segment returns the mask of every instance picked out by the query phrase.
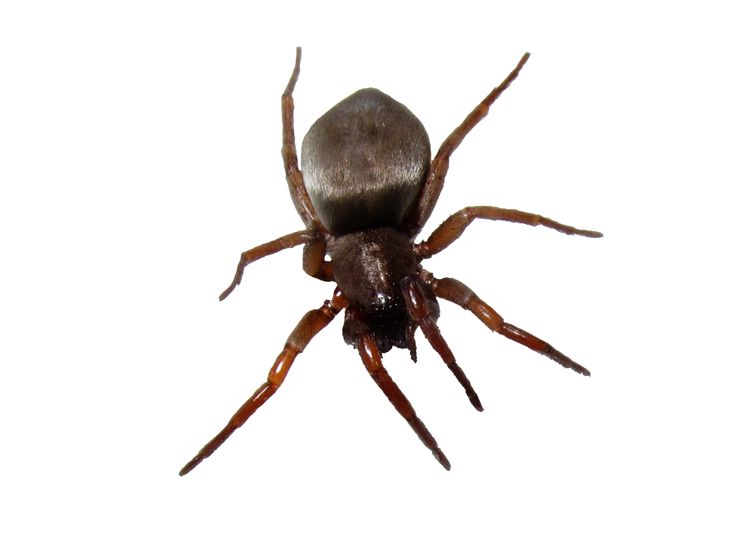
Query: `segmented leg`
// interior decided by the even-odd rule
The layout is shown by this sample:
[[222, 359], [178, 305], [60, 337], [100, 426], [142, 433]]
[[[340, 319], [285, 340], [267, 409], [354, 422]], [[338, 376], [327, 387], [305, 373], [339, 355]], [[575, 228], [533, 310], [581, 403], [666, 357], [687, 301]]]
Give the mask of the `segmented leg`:
[[462, 283], [452, 278], [437, 279], [425, 273], [429, 283], [437, 296], [454, 303], [472, 312], [490, 329], [551, 359], [564, 367], [569, 368], [588, 377], [591, 373], [584, 367], [578, 364], [554, 348], [548, 343], [525, 331], [504, 321], [502, 317], [491, 307], [479, 298], [472, 290]]
[[289, 234], [246, 251], [242, 253], [232, 282], [228, 288], [223, 291], [219, 297], [220, 302], [223, 300], [241, 283], [245, 267], [249, 264], [266, 256], [315, 240], [315, 231], [303, 230]]
[[325, 230], [319, 220], [305, 187], [302, 174], [299, 169], [297, 151], [295, 143], [294, 122], [294, 109], [293, 92], [299, 75], [301, 55], [301, 48], [297, 47], [294, 69], [282, 96], [282, 126], [283, 130], [282, 157], [291, 197], [304, 224], [310, 229]]
[[602, 233], [596, 231], [582, 230], [557, 222], [543, 216], [513, 209], [506, 209], [488, 206], [471, 206], [463, 209], [452, 215], [439, 226], [430, 236], [427, 240], [415, 245], [414, 250], [418, 257], [422, 259], [428, 258], [443, 250], [460, 237], [466, 228], [477, 218], [518, 223], [533, 226], [541, 225], [569, 235], [577, 235], [594, 238], [603, 237]]
[[[478, 396], [464, 372], [457, 363], [451, 350], [440, 332], [435, 320], [439, 312], [435, 302], [428, 299], [421, 284], [411, 278], [402, 283], [402, 292], [411, 318], [420, 328], [431, 345], [440, 356], [464, 389], [472, 405], [479, 411], [484, 411]], [[437, 310], [432, 315], [431, 305], [435, 305]]]
[[324, 281], [334, 281], [332, 262], [325, 259], [326, 249], [326, 241], [321, 235], [306, 244], [303, 250], [303, 268], [306, 273], [311, 276]]
[[424, 424], [419, 418], [408, 400], [382, 365], [382, 356], [375, 342], [371, 336], [365, 335], [359, 339], [358, 348], [362, 361], [373, 379], [402, 417], [404, 417], [425, 446], [430, 449], [437, 460], [446, 470], [450, 470], [451, 464], [439, 447], [436, 441]]
[[494, 88], [473, 110], [465, 119], [447, 138], [440, 147], [431, 163], [423, 189], [417, 202], [412, 212], [405, 222], [404, 227], [410, 236], [414, 236], [423, 227], [430, 215], [438, 199], [444, 184], [444, 179], [448, 169], [450, 156], [466, 136], [488, 113], [491, 106], [495, 101], [517, 76], [529, 57], [529, 53], [525, 53], [517, 65], [503, 81], [500, 85]]
[[307, 312], [289, 336], [283, 349], [275, 361], [264, 384], [260, 386], [246, 402], [241, 406], [222, 430], [200, 450], [198, 454], [182, 468], [179, 474], [183, 476], [192, 470], [224, 443], [236, 429], [243, 425], [252, 414], [261, 406], [276, 392], [283, 382], [297, 355], [302, 352], [313, 337], [320, 331], [347, 305], [345, 300], [337, 289], [331, 301], [326, 301], [321, 308]]
[[407, 327], [407, 337], [406, 335], [407, 342], [407, 346], [409, 350], [411, 359], [415, 364], [417, 361], [417, 353], [416, 342], [415, 337], [416, 325], [411, 325]]

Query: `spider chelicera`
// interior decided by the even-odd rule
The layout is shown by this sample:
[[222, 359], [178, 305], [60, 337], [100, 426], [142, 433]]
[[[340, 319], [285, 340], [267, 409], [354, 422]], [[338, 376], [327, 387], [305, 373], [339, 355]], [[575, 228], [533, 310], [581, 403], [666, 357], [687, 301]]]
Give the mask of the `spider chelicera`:
[[297, 48], [294, 70], [282, 96], [283, 160], [291, 198], [306, 228], [243, 252], [231, 285], [219, 296], [222, 301], [240, 284], [246, 265], [287, 248], [303, 245], [303, 270], [310, 276], [337, 284], [332, 299], [306, 314], [291, 333], [262, 386], [237, 410], [225, 427], [179, 472], [183, 476], [209, 456], [279, 389], [295, 359], [317, 333], [345, 309], [344, 340], [358, 350], [363, 363], [374, 381], [443, 467], [450, 470], [450, 463], [412, 406], [382, 364], [382, 355], [393, 347], [407, 348], [416, 362], [415, 332], [418, 327], [463, 387], [473, 407], [482, 412], [482, 404], [437, 326], [439, 297], [473, 312], [488, 328], [586, 376], [591, 373], [537, 337], [509, 323], [464, 284], [452, 278], [437, 278], [423, 268], [420, 263], [451, 245], [475, 218], [544, 226], [566, 234], [600, 238], [601, 233], [573, 228], [536, 214], [488, 206], [469, 206], [448, 217], [425, 241], [413, 242], [438, 201], [449, 165], [449, 157], [518, 74], [530, 56], [527, 52], [501, 84], [488, 94], [442, 144], [432, 160], [428, 136], [421, 122], [404, 106], [376, 89], [362, 89], [343, 100], [318, 119], [306, 134], [302, 147], [302, 172], [298, 165], [293, 123], [293, 92], [299, 73], [301, 50]]

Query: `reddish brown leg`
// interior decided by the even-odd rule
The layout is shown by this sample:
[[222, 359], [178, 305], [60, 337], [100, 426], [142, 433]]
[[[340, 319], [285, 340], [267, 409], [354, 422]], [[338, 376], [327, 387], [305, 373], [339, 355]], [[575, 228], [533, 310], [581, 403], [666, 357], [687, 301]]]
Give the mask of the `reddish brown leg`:
[[382, 365], [382, 356], [372, 337], [365, 335], [359, 339], [358, 348], [363, 363], [373, 379], [402, 417], [404, 417], [425, 446], [430, 449], [437, 460], [446, 470], [450, 470], [450, 463], [439, 447], [436, 441], [418, 416], [408, 400]]
[[494, 88], [473, 110], [465, 119], [448, 137], [440, 147], [431, 163], [424, 186], [416, 205], [404, 225], [409, 234], [413, 237], [424, 226], [438, 199], [444, 184], [444, 180], [449, 166], [449, 158], [465, 137], [488, 113], [491, 106], [495, 101], [517, 76], [529, 57], [529, 53], [525, 53], [517, 65], [509, 74], [500, 85]]
[[261, 406], [276, 392], [283, 382], [297, 355], [302, 352], [311, 339], [331, 321], [347, 304], [337, 289], [332, 300], [327, 302], [321, 307], [305, 314], [288, 338], [284, 348], [277, 358], [269, 374], [266, 382], [257, 389], [254, 393], [238, 410], [223, 429], [199, 451], [197, 455], [181, 469], [179, 474], [183, 476], [192, 470], [224, 443], [236, 429], [243, 425], [252, 414]]
[[245, 267], [249, 264], [264, 257], [295, 246], [307, 243], [315, 239], [315, 231], [301, 230], [281, 237], [246, 251], [242, 253], [234, 278], [230, 286], [221, 293], [219, 300], [222, 301], [241, 283]]
[[477, 218], [500, 221], [505, 221], [535, 226], [541, 225], [569, 235], [579, 235], [594, 238], [603, 236], [600, 232], [585, 230], [580, 230], [539, 215], [512, 209], [508, 209], [486, 206], [471, 206], [463, 209], [452, 215], [446, 220], [432, 233], [428, 239], [414, 246], [415, 253], [422, 259], [428, 258], [444, 249], [461, 236], [465, 229]]
[[437, 296], [452, 302], [472, 312], [490, 329], [551, 359], [563, 366], [586, 376], [591, 375], [588, 370], [561, 353], [546, 342], [523, 330], [504, 321], [502, 317], [492, 308], [478, 297], [472, 290], [462, 283], [452, 278], [437, 279], [425, 273], [432, 288]]
[[415, 364], [417, 361], [417, 353], [416, 342], [415, 337], [416, 325], [411, 325], [407, 327], [407, 337], [406, 335], [407, 342], [407, 346], [409, 350], [411, 359]]
[[420, 328], [431, 345], [440, 356], [464, 389], [472, 405], [479, 411], [484, 411], [478, 396], [464, 372], [457, 363], [451, 350], [442, 336], [435, 320], [438, 311], [433, 314], [430, 308], [431, 303], [425, 294], [424, 290], [418, 282], [408, 278], [402, 285], [402, 292], [411, 318]]
[[298, 157], [295, 143], [294, 122], [294, 109], [293, 92], [299, 75], [301, 55], [301, 48], [297, 47], [295, 65], [291, 76], [282, 96], [282, 157], [290, 193], [295, 206], [302, 220], [308, 228], [325, 231], [320, 222], [305, 187], [302, 174], [298, 166]]
[[324, 281], [334, 281], [333, 273], [332, 262], [325, 259], [326, 249], [326, 241], [321, 235], [305, 245], [303, 252], [303, 268], [306, 273], [311, 276]]

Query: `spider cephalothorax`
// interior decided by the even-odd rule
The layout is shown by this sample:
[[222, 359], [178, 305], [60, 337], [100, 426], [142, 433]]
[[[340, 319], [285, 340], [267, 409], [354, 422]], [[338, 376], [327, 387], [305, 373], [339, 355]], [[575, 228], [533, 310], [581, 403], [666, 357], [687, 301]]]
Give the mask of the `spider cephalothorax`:
[[408, 348], [411, 344], [408, 338], [412, 332], [409, 324], [410, 318], [401, 290], [402, 281], [418, 272], [418, 263], [413, 253], [411, 241], [393, 228], [384, 227], [351, 233], [335, 238], [329, 248], [335, 281], [349, 303], [344, 329], [345, 341], [354, 346], [360, 334], [366, 331], [372, 332], [381, 351], [386, 352], [393, 346]]
[[305, 137], [302, 148], [303, 173], [299, 170], [294, 136], [292, 95], [299, 71], [301, 51], [297, 49], [296, 65], [282, 98], [283, 134], [282, 154], [291, 197], [306, 229], [282, 237], [242, 253], [232, 284], [219, 296], [222, 301], [240, 283], [246, 264], [287, 248], [304, 245], [303, 268], [308, 275], [338, 284], [331, 299], [319, 308], [308, 312], [295, 328], [275, 362], [266, 381], [233, 416], [226, 426], [179, 473], [186, 474], [212, 453], [279, 388], [296, 357], [320, 330], [345, 308], [344, 339], [357, 349], [371, 377], [440, 463], [448, 470], [451, 463], [382, 364], [382, 354], [393, 347], [407, 348], [416, 362], [415, 331], [420, 330], [464, 389], [472, 405], [480, 411], [484, 408], [437, 326], [440, 311], [437, 298], [450, 301], [472, 312], [490, 329], [586, 376], [589, 372], [544, 341], [506, 321], [464, 284], [452, 278], [437, 278], [422, 268], [421, 262], [449, 246], [475, 218], [545, 226], [567, 234], [600, 237], [598, 232], [577, 229], [532, 213], [487, 206], [468, 206], [449, 217], [424, 241], [415, 244], [414, 239], [425, 224], [441, 192], [450, 157], [468, 132], [487, 114], [491, 105], [516, 77], [530, 55], [525, 54], [505, 80], [488, 95], [446, 139], [431, 161], [428, 135], [421, 123], [406, 107], [376, 89], [362, 89], [340, 102], [315, 122]]

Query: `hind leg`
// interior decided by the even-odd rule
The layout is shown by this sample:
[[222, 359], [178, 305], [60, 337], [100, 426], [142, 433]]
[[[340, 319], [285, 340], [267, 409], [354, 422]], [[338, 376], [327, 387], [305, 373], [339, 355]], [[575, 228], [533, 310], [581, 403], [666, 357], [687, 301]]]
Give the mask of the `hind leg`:
[[529, 53], [525, 53], [516, 66], [503, 81], [488, 94], [453, 131], [441, 145], [430, 165], [424, 186], [416, 203], [411, 213], [402, 224], [410, 236], [414, 236], [423, 227], [430, 215], [438, 199], [444, 184], [444, 180], [449, 167], [450, 156], [461, 143], [464, 138], [488, 113], [491, 106], [495, 101], [509, 86], [518, 75], [529, 57]]
[[299, 75], [301, 56], [301, 50], [299, 46], [296, 50], [296, 56], [294, 68], [288, 83], [282, 95], [281, 103], [282, 107], [282, 158], [289, 188], [292, 199], [303, 222], [310, 229], [325, 231], [319, 220], [305, 187], [303, 177], [298, 165], [298, 159], [295, 141], [294, 122], [294, 107], [293, 92]]

